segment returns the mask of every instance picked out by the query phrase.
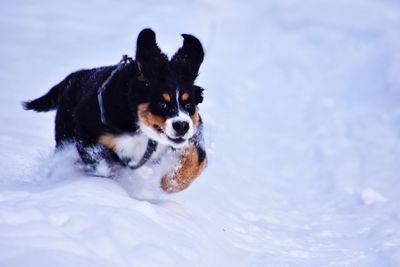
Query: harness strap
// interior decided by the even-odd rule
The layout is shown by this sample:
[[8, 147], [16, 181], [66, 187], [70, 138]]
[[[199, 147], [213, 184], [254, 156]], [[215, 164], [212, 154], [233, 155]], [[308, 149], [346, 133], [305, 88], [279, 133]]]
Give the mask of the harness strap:
[[[116, 127], [111, 126], [107, 120], [106, 112], [104, 108], [103, 94], [107, 88], [108, 85], [115, 75], [118, 72], [128, 64], [133, 62], [133, 58], [126, 56], [128, 55], [123, 55], [123, 57], [116, 68], [112, 71], [110, 75], [102, 84], [98, 90], [97, 94], [99, 106], [100, 111], [101, 121], [104, 125], [117, 130]], [[129, 164], [129, 160], [121, 160], [122, 164], [132, 169], [136, 169], [144, 165], [151, 157], [156, 150], [158, 145], [156, 141], [149, 139], [146, 150], [144, 154], [138, 163], [134, 165]], [[139, 80], [143, 79], [146, 83], [146, 86], [149, 86], [149, 82], [144, 80], [142, 72], [140, 63], [138, 63], [139, 75]]]
[[104, 108], [103, 94], [107, 88], [108, 85], [117, 72], [118, 72], [123, 68], [124, 68], [126, 64], [133, 62], [133, 59], [127, 56], [128, 55], [123, 55], [123, 57], [116, 68], [112, 71], [110, 75], [102, 84], [98, 90], [98, 96], [97, 94], [99, 105], [101, 120], [101, 122], [105, 125], [110, 127], [110, 126], [107, 121], [106, 116], [106, 112]]
[[127, 167], [134, 170], [139, 168], [148, 162], [151, 157], [156, 150], [158, 145], [157, 142], [151, 139], [149, 139], [146, 150], [139, 162], [136, 164], [131, 164], [128, 159], [128, 161], [122, 160], [122, 164]]

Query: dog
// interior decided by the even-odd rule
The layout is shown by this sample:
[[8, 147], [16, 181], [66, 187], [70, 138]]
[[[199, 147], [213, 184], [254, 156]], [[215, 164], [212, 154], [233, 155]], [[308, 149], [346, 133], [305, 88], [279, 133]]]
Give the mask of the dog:
[[165, 192], [172, 193], [184, 190], [199, 176], [206, 166], [206, 155], [203, 138], [203, 125], [198, 105], [203, 102], [203, 88], [194, 84], [204, 57], [204, 52], [201, 42], [194, 36], [182, 33], [183, 45], [170, 59], [161, 50], [156, 41], [156, 36], [153, 30], [146, 28], [138, 34], [135, 60], [125, 57], [119, 64], [91, 69], [83, 69], [69, 75], [62, 81], [53, 87], [42, 97], [23, 103], [24, 109], [45, 112], [56, 109], [55, 128], [56, 149], [60, 149], [68, 143], [74, 143], [86, 172], [95, 175], [101, 161], [111, 165], [117, 163], [132, 169], [137, 169], [150, 162], [156, 162], [167, 150], [178, 154], [177, 161], [171, 171], [163, 176], [159, 185]]

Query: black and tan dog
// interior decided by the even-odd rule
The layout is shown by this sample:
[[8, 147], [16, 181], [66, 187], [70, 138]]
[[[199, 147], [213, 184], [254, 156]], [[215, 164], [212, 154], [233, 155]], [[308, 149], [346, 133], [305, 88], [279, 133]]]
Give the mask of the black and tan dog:
[[45, 111], [57, 109], [55, 124], [56, 148], [62, 148], [65, 143], [75, 143], [87, 172], [95, 173], [99, 162], [105, 160], [110, 164], [119, 163], [133, 169], [138, 168], [163, 155], [166, 150], [177, 151], [179, 160], [175, 164], [179, 167], [168, 173], [161, 180], [161, 187], [167, 192], [178, 192], [188, 187], [193, 180], [199, 176], [205, 166], [206, 156], [203, 145], [202, 126], [198, 106], [203, 100], [202, 87], [193, 85], [204, 57], [204, 52], [200, 41], [192, 35], [183, 34], [184, 41], [182, 46], [170, 60], [160, 49], [156, 42], [155, 33], [150, 29], [145, 29], [138, 35], [137, 44], [136, 59], [124, 61], [117, 65], [77, 71], [68, 76], [45, 95], [35, 100], [23, 103], [26, 110]]

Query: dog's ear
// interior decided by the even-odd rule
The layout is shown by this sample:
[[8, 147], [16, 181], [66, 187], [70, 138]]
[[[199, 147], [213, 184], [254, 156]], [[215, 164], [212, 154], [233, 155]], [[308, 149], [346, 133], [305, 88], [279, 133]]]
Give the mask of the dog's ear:
[[202, 87], [198, 86], [193, 86], [194, 90], [194, 96], [196, 105], [202, 103], [203, 101], [203, 93], [204, 89]]
[[171, 60], [171, 65], [173, 70], [177, 75], [181, 82], [188, 84], [192, 84], [197, 77], [200, 66], [203, 61], [204, 57], [204, 51], [201, 42], [195, 37], [191, 35], [187, 34], [182, 34], [183, 39], [184, 37], [183, 45], [176, 53]]
[[155, 32], [149, 28], [146, 28], [141, 31], [138, 36], [137, 42], [136, 55], [136, 60], [140, 66], [142, 73], [146, 79], [151, 80], [155, 78], [160, 77], [161, 72], [165, 69], [168, 59], [167, 57], [161, 50], [157, 45]]

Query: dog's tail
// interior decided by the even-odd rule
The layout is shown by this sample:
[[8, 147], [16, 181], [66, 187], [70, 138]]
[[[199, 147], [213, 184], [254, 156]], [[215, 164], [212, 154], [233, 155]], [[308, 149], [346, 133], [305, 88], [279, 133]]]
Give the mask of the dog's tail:
[[45, 112], [56, 109], [58, 107], [59, 97], [65, 87], [65, 84], [67, 79], [66, 79], [61, 82], [53, 87], [44, 95], [34, 100], [30, 101], [23, 102], [22, 105], [25, 110], [34, 110], [40, 112]]

